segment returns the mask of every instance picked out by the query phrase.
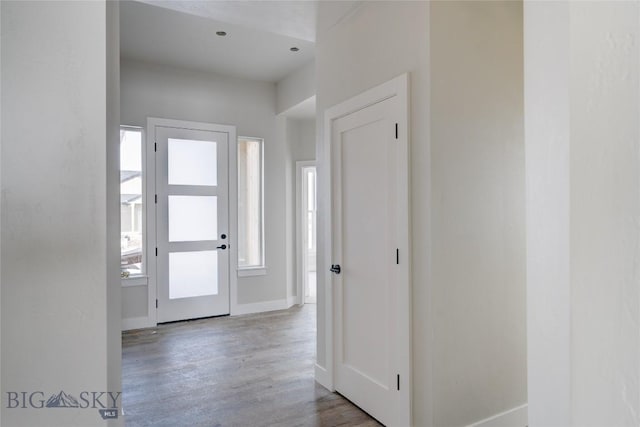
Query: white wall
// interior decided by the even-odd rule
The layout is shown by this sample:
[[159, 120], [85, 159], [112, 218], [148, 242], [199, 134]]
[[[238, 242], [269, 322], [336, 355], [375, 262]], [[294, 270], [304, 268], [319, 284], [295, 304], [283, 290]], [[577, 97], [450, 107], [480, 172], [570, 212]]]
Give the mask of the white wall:
[[460, 426], [526, 404], [526, 324], [523, 88], [522, 3], [510, 1], [460, 2], [431, 3], [431, 90], [432, 262], [434, 334], [433, 348], [434, 426]]
[[293, 161], [314, 160], [316, 155], [315, 149], [316, 147], [316, 124], [314, 119], [293, 119], [289, 118], [287, 121], [288, 125], [288, 135], [289, 147], [292, 153]]
[[571, 297], [569, 255], [570, 240], [569, 96], [569, 7], [567, 2], [548, 2], [542, 3], [524, 2], [525, 103], [527, 256], [528, 401], [530, 426], [571, 426], [570, 357], [570, 301]]
[[[411, 150], [413, 350], [413, 419], [416, 426], [463, 426], [519, 406], [526, 402], [526, 372], [523, 103], [522, 96], [522, 23], [521, 2], [367, 2], [341, 22], [319, 35], [316, 48], [318, 123], [322, 123], [324, 109], [407, 71], [411, 73]], [[324, 332], [324, 287], [329, 260], [324, 259], [321, 240], [318, 255], [318, 364], [323, 368], [327, 359]], [[323, 139], [319, 128], [318, 155], [320, 180], [327, 181]], [[328, 215], [327, 192], [320, 195], [320, 212]], [[319, 239], [326, 233], [326, 224], [319, 223]]]
[[570, 25], [570, 46], [571, 140], [570, 163], [571, 199], [570, 218], [572, 314], [572, 420], [575, 426], [639, 426], [640, 422], [640, 192], [639, 90], [638, 39], [640, 35], [640, 8], [638, 2], [600, 2], [581, 4], [571, 4]]
[[[640, 239], [640, 146], [638, 121], [640, 110], [638, 39], [640, 35], [640, 9], [637, 2], [573, 2], [554, 6], [535, 3], [526, 5], [526, 77], [528, 215], [549, 212], [536, 221], [528, 223], [529, 365], [530, 387], [530, 426], [637, 426], [640, 422]], [[558, 402], [548, 402], [556, 396], [558, 383], [552, 363], [558, 363], [562, 369], [560, 398]], [[552, 260], [544, 251], [560, 252], [561, 257]], [[560, 188], [547, 195], [544, 191], [552, 187]], [[556, 16], [551, 27], [548, 18], [552, 13]], [[561, 52], [565, 60], [557, 61]]]
[[195, 72], [123, 59], [121, 70], [121, 96], [122, 124], [145, 126], [147, 117], [156, 117], [235, 125], [238, 135], [265, 138], [265, 223], [267, 276], [238, 277], [238, 304], [246, 304], [286, 299], [285, 220], [285, 169], [286, 141], [276, 133], [276, 89], [273, 83], [252, 81], [212, 74]]
[[303, 118], [315, 111], [316, 82], [315, 77], [315, 61], [311, 62], [291, 72], [276, 84], [276, 92], [277, 130], [278, 138], [286, 141], [285, 162], [285, 181], [286, 193], [285, 197], [286, 221], [286, 283], [288, 306], [296, 300], [298, 286], [297, 282], [296, 231], [296, 161], [315, 159], [315, 120]]
[[[43, 391], [46, 399], [61, 390], [78, 397], [81, 391], [120, 391], [120, 327], [117, 234], [119, 227], [117, 200], [117, 140], [118, 90], [117, 59], [117, 5], [108, 5], [104, 2], [2, 2], [1, 78], [2, 90], [1, 108], [2, 128], [1, 178], [3, 199], [1, 232], [2, 284], [2, 424], [8, 426], [106, 426], [96, 409], [6, 409], [5, 393], [11, 391]], [[108, 424], [120, 425], [121, 419]]]
[[121, 346], [122, 312], [122, 291], [120, 287], [120, 208], [120, 49], [119, 2], [106, 2], [106, 115], [107, 129], [106, 158], [107, 192], [106, 197], [107, 237], [107, 252], [106, 256], [107, 272], [107, 289], [106, 293], [107, 311], [107, 382], [108, 390], [121, 390], [121, 371], [122, 353]]
[[297, 296], [298, 281], [298, 269], [296, 253], [297, 249], [296, 244], [297, 235], [296, 230], [296, 161], [315, 160], [316, 134], [316, 124], [314, 119], [298, 119], [283, 117], [278, 120], [284, 120], [287, 145], [287, 224], [287, 260], [289, 264], [287, 271], [287, 284], [288, 282], [287, 293], [288, 297], [292, 299]]
[[316, 91], [315, 80], [315, 61], [311, 62], [294, 71], [277, 83], [277, 87], [276, 110], [278, 114], [282, 113], [297, 105], [315, 95]]

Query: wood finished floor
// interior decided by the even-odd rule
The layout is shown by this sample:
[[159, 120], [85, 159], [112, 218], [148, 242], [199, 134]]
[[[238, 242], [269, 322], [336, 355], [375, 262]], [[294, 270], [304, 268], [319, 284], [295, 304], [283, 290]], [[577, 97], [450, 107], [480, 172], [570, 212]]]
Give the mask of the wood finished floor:
[[296, 306], [288, 310], [252, 315], [206, 319], [162, 325], [157, 328], [123, 333], [123, 404], [126, 427], [159, 426], [175, 427], [188, 426], [228, 427], [291, 426], [380, 426], [375, 420], [338, 394], [331, 393], [314, 382], [313, 375], [315, 348], [315, 305], [306, 305], [301, 308]]

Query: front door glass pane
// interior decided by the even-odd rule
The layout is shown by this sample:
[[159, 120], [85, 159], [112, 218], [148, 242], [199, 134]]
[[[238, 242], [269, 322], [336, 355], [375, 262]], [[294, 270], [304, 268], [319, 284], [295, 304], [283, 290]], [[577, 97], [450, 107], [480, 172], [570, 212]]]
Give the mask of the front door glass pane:
[[175, 242], [217, 240], [217, 196], [181, 196], [168, 196], [169, 222], [169, 242]]
[[197, 297], [218, 294], [218, 268], [217, 251], [198, 251], [196, 252], [177, 252], [169, 253], [169, 295], [170, 299]]
[[177, 185], [212, 186], [217, 186], [217, 144], [213, 141], [204, 141], [177, 139], [168, 138], [168, 185]]

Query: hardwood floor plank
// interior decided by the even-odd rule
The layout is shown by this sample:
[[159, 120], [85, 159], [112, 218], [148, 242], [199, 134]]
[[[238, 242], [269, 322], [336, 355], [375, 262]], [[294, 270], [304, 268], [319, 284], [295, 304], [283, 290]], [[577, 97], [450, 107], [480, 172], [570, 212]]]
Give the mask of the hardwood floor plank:
[[220, 427], [301, 426], [381, 426], [375, 420], [338, 394], [331, 393], [314, 382], [313, 375], [315, 352], [315, 304], [281, 311], [233, 317], [223, 317], [160, 325], [156, 328], [123, 333], [123, 403], [126, 427], [164, 426], [169, 427], [194, 426]]

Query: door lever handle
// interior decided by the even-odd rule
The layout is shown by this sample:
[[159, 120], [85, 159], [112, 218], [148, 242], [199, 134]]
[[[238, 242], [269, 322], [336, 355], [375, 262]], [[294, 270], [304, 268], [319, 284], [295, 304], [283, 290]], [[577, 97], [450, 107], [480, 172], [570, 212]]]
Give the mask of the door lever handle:
[[220, 246], [215, 247], [217, 248], [215, 249], [219, 249], [223, 250], [227, 249], [227, 245], [225, 244], [224, 244]]
[[341, 266], [337, 264], [333, 265], [331, 265], [330, 271], [336, 274], [340, 274], [341, 270]]

